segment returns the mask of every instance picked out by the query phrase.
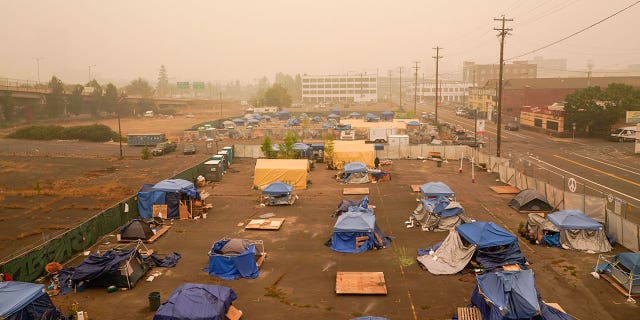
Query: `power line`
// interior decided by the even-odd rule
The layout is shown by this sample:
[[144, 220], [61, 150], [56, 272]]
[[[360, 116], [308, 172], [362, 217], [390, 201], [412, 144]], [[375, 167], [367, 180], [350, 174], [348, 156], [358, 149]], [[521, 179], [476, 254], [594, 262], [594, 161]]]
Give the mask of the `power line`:
[[622, 9], [607, 17], [600, 20], [595, 23], [576, 32], [570, 35], [537, 49], [506, 59], [505, 61], [513, 60], [539, 51], [547, 48], [568, 39], [573, 37], [611, 18], [619, 14], [640, 3], [640, 1], [637, 1], [632, 4]]

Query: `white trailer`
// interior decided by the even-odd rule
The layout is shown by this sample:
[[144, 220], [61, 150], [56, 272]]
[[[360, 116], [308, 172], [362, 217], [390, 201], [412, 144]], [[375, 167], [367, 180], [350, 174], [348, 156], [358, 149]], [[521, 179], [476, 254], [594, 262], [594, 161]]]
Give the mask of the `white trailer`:
[[380, 143], [387, 143], [389, 139], [388, 139], [390, 135], [392, 135], [396, 134], [396, 129], [394, 128], [370, 128], [369, 131], [369, 136], [367, 141], [371, 142]]

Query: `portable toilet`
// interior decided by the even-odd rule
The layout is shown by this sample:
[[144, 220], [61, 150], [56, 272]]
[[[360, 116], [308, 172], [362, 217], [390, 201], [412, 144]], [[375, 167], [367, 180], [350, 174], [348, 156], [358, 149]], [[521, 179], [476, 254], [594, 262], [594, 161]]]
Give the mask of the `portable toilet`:
[[223, 151], [227, 151], [228, 153], [228, 160], [229, 164], [232, 164], [233, 162], [234, 155], [233, 148], [228, 146], [222, 148]]
[[203, 165], [204, 174], [202, 175], [204, 176], [206, 180], [211, 181], [217, 182], [221, 181], [222, 175], [222, 171], [221, 160], [208, 160], [210, 161], [206, 161]]
[[211, 160], [216, 160], [220, 161], [221, 170], [221, 174], [225, 174], [224, 173], [226, 170], [227, 166], [224, 160], [224, 156], [219, 154], [215, 154], [217, 155], [212, 156]]
[[218, 152], [219, 155], [223, 155], [225, 164], [227, 168], [230, 167], [231, 164], [229, 158], [229, 151], [227, 150], [222, 150]]

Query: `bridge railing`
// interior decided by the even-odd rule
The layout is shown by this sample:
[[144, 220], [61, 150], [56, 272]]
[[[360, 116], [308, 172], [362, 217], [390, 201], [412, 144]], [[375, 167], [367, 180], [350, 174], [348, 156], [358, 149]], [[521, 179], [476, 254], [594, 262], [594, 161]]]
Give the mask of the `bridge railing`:
[[48, 84], [36, 81], [28, 80], [17, 79], [5, 78], [0, 78], [0, 90], [11, 91], [33, 92], [44, 93], [49, 93], [50, 89], [48, 88]]

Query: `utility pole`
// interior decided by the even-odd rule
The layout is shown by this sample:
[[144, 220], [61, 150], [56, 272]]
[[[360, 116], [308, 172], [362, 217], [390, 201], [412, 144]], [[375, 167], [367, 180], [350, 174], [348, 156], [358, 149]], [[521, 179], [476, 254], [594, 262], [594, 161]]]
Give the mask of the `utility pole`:
[[399, 67], [399, 90], [400, 88], [399, 97], [399, 105], [402, 110], [402, 71], [403, 67]]
[[32, 58], [36, 61], [37, 65], [37, 79], [39, 85], [40, 83], [40, 76], [39, 61], [44, 58], [38, 57], [34, 57], [36, 58]]
[[438, 97], [439, 99], [438, 92], [438, 87], [439, 85], [438, 80], [439, 60], [439, 59], [444, 58], [443, 57], [439, 55], [439, 50], [444, 48], [438, 47], [432, 48], [436, 50], [436, 55], [432, 57], [436, 59], [435, 85], [435, 121], [436, 127], [438, 124]]
[[390, 104], [393, 104], [392, 99], [392, 79], [391, 81], [392, 74], [392, 70], [389, 70], [389, 100]]
[[414, 67], [415, 71], [414, 90], [414, 108], [413, 112], [417, 117], [417, 109], [416, 111], [417, 103], [417, 89], [418, 71], [419, 67], [418, 66], [419, 62], [418, 61], [414, 61], [415, 65]]
[[507, 19], [504, 15], [500, 18], [494, 18], [494, 21], [501, 21], [501, 28], [494, 28], [494, 30], [499, 31], [498, 35], [500, 38], [500, 58], [498, 86], [497, 117], [497, 141], [496, 156], [499, 157], [501, 156], [501, 115], [502, 107], [503, 67], [504, 62], [503, 58], [504, 46], [504, 40], [506, 35], [508, 35], [512, 28], [505, 28], [505, 23], [508, 21], [513, 21], [513, 19]]
[[220, 114], [220, 119], [222, 119], [222, 92], [221, 90], [219, 94]]

